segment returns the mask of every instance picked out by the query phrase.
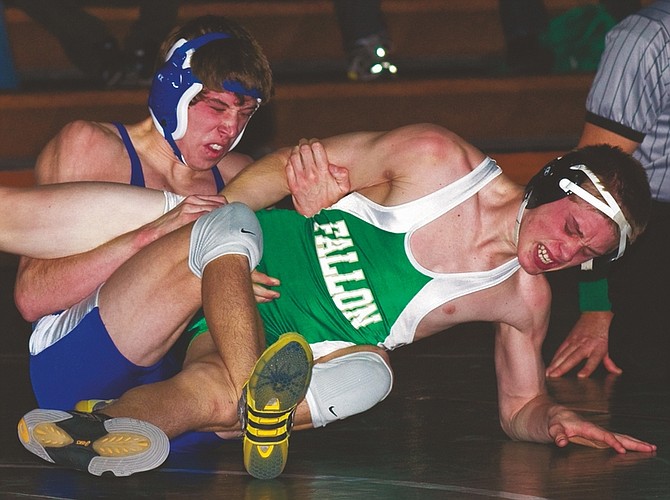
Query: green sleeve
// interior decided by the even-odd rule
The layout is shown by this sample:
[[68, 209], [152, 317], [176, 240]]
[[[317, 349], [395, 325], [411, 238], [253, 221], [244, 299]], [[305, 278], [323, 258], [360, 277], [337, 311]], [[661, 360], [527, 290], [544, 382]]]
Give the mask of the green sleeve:
[[591, 281], [580, 281], [578, 286], [579, 290], [579, 306], [581, 312], [598, 311], [611, 311], [611, 304], [608, 297], [608, 287], [607, 278], [602, 278]]

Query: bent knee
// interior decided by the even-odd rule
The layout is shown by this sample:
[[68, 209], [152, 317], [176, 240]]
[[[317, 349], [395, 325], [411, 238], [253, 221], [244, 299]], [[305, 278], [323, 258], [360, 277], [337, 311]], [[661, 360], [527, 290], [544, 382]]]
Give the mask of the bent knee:
[[305, 399], [308, 405], [314, 427], [322, 427], [336, 420], [341, 420], [348, 417], [368, 410], [387, 397], [393, 387], [393, 376], [386, 354], [373, 351], [358, 351], [353, 353], [344, 355], [322, 363], [318, 363], [314, 365], [311, 382]]
[[217, 352], [206, 355], [202, 355], [185, 363], [183, 370], [174, 377], [175, 383], [186, 392], [191, 394], [193, 407], [199, 409], [201, 415], [207, 418], [200, 424], [210, 428], [227, 428], [236, 426], [239, 422], [237, 410], [237, 396], [223, 363]]
[[231, 254], [245, 255], [249, 261], [250, 269], [254, 269], [258, 264], [262, 255], [263, 243], [261, 227], [253, 211], [242, 203], [235, 202], [215, 209], [197, 219], [192, 228], [189, 251], [189, 266], [192, 272], [200, 278], [205, 267], [212, 261], [224, 255]]

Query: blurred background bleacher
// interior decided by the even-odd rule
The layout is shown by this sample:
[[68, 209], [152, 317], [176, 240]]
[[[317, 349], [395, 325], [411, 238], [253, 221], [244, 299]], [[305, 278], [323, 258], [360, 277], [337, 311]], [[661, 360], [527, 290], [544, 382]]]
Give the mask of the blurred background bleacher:
[[[346, 80], [346, 62], [331, 0], [257, 0], [253, 1], [185, 1], [179, 11], [180, 21], [208, 13], [225, 15], [239, 20], [256, 36], [271, 61], [276, 79], [275, 99], [252, 121], [242, 146], [253, 154], [296, 142], [300, 137], [322, 137], [354, 130], [382, 130], [413, 122], [430, 121], [453, 130], [498, 159], [505, 171], [522, 184], [547, 159], [575, 145], [581, 130], [586, 95], [593, 75], [589, 73], [553, 74], [538, 76], [514, 76], [504, 68], [504, 45], [497, 0], [382, 0], [382, 6], [395, 47], [394, 59], [401, 71], [394, 80], [361, 83]], [[0, 92], [0, 183], [32, 182], [30, 167], [41, 148], [66, 123], [74, 119], [132, 122], [147, 117], [146, 88], [105, 90], [88, 87], [65, 55], [56, 39], [20, 10], [5, 7], [5, 25], [20, 88]], [[137, 7], [105, 7], [100, 3], [86, 8], [108, 24], [113, 33], [122, 36], [137, 15]], [[545, 0], [551, 16], [591, 2], [584, 0]]]

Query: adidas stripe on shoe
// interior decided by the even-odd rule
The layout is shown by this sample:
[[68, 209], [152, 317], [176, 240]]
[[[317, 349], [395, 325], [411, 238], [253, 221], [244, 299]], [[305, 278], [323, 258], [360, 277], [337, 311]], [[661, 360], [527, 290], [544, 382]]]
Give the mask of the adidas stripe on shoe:
[[261, 355], [254, 368], [252, 374], [243, 390], [241, 405], [244, 432], [243, 441], [244, 465], [249, 474], [259, 479], [270, 479], [280, 475], [285, 466], [288, 453], [288, 441], [292, 425], [292, 418], [296, 407], [304, 398], [310, 382], [313, 362], [311, 349], [303, 337], [294, 333], [288, 333], [283, 335]]

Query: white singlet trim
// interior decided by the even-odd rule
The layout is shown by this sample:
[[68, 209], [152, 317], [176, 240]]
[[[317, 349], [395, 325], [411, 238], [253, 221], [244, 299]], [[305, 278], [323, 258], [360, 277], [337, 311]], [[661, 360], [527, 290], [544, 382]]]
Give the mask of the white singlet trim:
[[378, 346], [390, 350], [412, 342], [417, 326], [425, 316], [436, 308], [459, 297], [498, 285], [513, 275], [520, 268], [517, 257], [491, 270], [461, 273], [436, 273], [425, 268], [416, 261], [410, 249], [410, 238], [415, 231], [459, 205], [478, 192], [503, 172], [493, 159], [487, 157], [469, 173], [446, 186], [426, 196], [404, 204], [393, 206], [382, 206], [357, 193], [351, 193], [331, 207], [339, 209], [352, 214], [377, 227], [390, 232], [405, 233], [405, 251], [408, 258], [417, 271], [432, 278], [409, 303], [392, 326], [388, 337]]
[[487, 157], [474, 169], [466, 175], [432, 193], [415, 200], [403, 204], [392, 206], [384, 206], [376, 203], [356, 192], [350, 194], [340, 200], [330, 208], [339, 209], [352, 214], [377, 227], [393, 233], [402, 233], [417, 229], [447, 212], [476, 193], [503, 172], [492, 158]]

